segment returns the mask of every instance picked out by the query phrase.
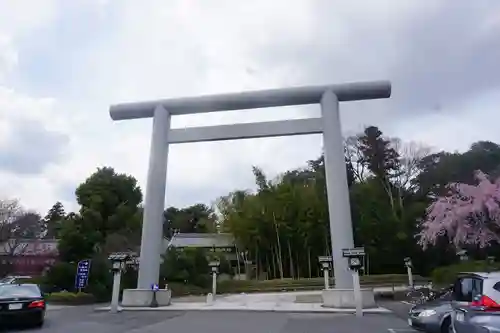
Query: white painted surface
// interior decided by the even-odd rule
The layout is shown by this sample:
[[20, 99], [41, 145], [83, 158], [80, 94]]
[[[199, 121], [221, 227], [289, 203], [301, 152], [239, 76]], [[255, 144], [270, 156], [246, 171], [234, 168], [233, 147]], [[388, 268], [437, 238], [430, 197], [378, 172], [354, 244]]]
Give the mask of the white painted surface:
[[[363, 296], [364, 296], [361, 291], [359, 276], [359, 274], [357, 270], [353, 270], [353, 277], [354, 295], [356, 310], [356, 316], [361, 317], [363, 314]], [[372, 290], [370, 296], [369, 294], [369, 298], [373, 296], [373, 301], [374, 299], [374, 295]]]
[[323, 121], [323, 143], [328, 209], [332, 251], [331, 255], [333, 262], [334, 287], [344, 289], [353, 289], [353, 283], [347, 260], [343, 255], [343, 249], [354, 248], [354, 243], [346, 166], [345, 168], [344, 149], [339, 110], [339, 100], [332, 90], [327, 90], [323, 95], [321, 99], [321, 113]]
[[298, 87], [255, 91], [251, 91], [214, 95], [209, 95], [168, 99], [140, 102], [118, 104], [110, 106], [110, 115], [113, 120], [121, 120], [147, 118], [153, 117], [155, 108], [160, 104], [173, 115], [182, 115], [208, 112], [238, 110], [295, 105], [318, 104], [324, 92], [330, 90], [338, 96], [339, 101], [348, 101], [389, 98], [391, 94], [391, 83], [387, 81], [374, 81], [372, 82], [358, 82], [330, 85]]
[[113, 283], [112, 295], [111, 304], [111, 312], [113, 313], [117, 313], [118, 311], [119, 301], [120, 287], [121, 273], [121, 271], [114, 272]]
[[[356, 304], [355, 293], [353, 289], [329, 289], [327, 290], [323, 290], [322, 293], [323, 306], [330, 308], [356, 308]], [[374, 292], [373, 289], [360, 289], [361, 296], [361, 300], [362, 308], [364, 309], [377, 307], [374, 296]]]
[[[121, 311], [187, 311], [191, 310], [206, 311], [240, 311], [273, 312], [299, 312], [338, 313], [355, 313], [355, 309], [341, 308], [323, 308], [320, 303], [308, 304], [293, 303], [287, 304], [279, 304], [272, 302], [266, 302], [247, 304], [239, 304], [216, 301], [212, 304], [202, 303], [172, 303], [172, 305], [155, 308], [145, 307], [123, 307]], [[377, 308], [365, 309], [363, 313], [390, 313], [390, 310], [379, 307], [378, 306]], [[109, 311], [109, 307], [103, 307], [101, 308], [97, 308], [96, 311]]]
[[[151, 303], [153, 295], [153, 291], [149, 289], [127, 289], [123, 291], [122, 306], [125, 307], [148, 307]], [[165, 289], [160, 289], [156, 291], [156, 299], [159, 306], [166, 306], [170, 305], [171, 301], [171, 290]]]
[[[151, 308], [144, 306], [122, 307], [123, 311], [183, 311], [190, 310], [209, 311], [214, 310], [245, 311], [299, 312], [338, 313], [355, 313], [355, 308], [324, 308], [321, 303], [294, 303], [297, 295], [320, 294], [322, 291], [313, 291], [311, 292], [270, 293], [254, 294], [243, 294], [220, 296], [211, 303], [203, 302], [183, 302], [175, 303], [175, 299], [170, 306], [161, 306], [157, 308]], [[374, 308], [364, 309], [364, 313], [389, 313], [389, 310], [381, 307], [372, 307]], [[109, 307], [102, 307], [95, 309], [98, 311], [109, 311]]]
[[321, 118], [312, 118], [310, 119], [299, 119], [279, 121], [275, 121], [226, 125], [180, 128], [181, 129], [171, 129], [168, 138], [170, 144], [182, 143], [244, 139], [284, 136], [312, 134], [322, 133], [323, 127]]
[[148, 171], [144, 204], [144, 212], [141, 239], [141, 246], [139, 264], [138, 281], [137, 290], [150, 288], [152, 284], [158, 284], [159, 280], [159, 270], [163, 252], [163, 214], [165, 205], [166, 185], [167, 163], [169, 146], [167, 144], [171, 117], [169, 112], [161, 106], [157, 106], [154, 111]]

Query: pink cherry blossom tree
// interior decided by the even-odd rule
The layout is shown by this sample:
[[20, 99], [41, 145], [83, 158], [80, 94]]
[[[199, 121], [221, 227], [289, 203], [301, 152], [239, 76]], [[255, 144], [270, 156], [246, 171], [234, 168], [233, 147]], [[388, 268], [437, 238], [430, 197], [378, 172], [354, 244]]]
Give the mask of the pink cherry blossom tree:
[[446, 236], [453, 245], [458, 248], [462, 245], [472, 244], [486, 247], [493, 241], [500, 241], [500, 177], [493, 183], [486, 174], [477, 170], [474, 175], [479, 184], [473, 185], [458, 183], [451, 183], [447, 185], [448, 192], [446, 196], [438, 197], [427, 209], [425, 218], [420, 224], [421, 231], [417, 235], [419, 245], [425, 249], [430, 245], [435, 245], [440, 236]]

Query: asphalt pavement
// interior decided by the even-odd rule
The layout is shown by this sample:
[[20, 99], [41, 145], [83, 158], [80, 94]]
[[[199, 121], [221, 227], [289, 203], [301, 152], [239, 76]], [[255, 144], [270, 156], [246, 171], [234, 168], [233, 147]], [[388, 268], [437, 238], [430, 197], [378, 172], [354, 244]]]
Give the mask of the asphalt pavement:
[[392, 314], [406, 321], [408, 317], [408, 313], [412, 306], [411, 304], [406, 302], [392, 301], [380, 301], [379, 300], [378, 305], [392, 311]]
[[143, 312], [123, 312], [115, 315], [105, 312], [95, 312], [93, 307], [75, 307], [56, 309], [47, 312], [46, 323], [42, 329], [23, 329], [13, 328], [7, 331], [12, 332], [69, 333], [188, 333], [196, 332], [211, 333], [261, 333], [358, 333], [362, 332], [381, 333], [408, 333], [415, 332], [408, 328], [405, 319], [397, 316], [402, 314], [403, 306], [394, 302], [394, 306], [399, 309], [400, 314], [371, 314], [358, 318], [350, 314], [276, 313], [278, 312], [250, 312], [196, 311], [179, 312], [169, 311]]

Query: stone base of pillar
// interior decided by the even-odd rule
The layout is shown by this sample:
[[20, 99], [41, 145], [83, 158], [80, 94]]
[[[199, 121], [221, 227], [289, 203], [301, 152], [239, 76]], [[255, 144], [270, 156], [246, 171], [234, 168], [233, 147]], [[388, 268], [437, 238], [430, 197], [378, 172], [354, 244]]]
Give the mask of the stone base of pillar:
[[[122, 304], [123, 307], [147, 307], [151, 304], [153, 297], [153, 291], [149, 289], [127, 289], [123, 291]], [[167, 306], [171, 304], [171, 290], [167, 289], [160, 289], [156, 291], [156, 299], [159, 306]]]
[[[356, 306], [353, 289], [324, 289], [322, 292], [322, 306], [329, 308], [348, 308], [352, 309], [356, 308]], [[362, 301], [362, 308], [373, 308], [377, 307], [375, 300], [374, 293], [373, 289], [361, 289]]]

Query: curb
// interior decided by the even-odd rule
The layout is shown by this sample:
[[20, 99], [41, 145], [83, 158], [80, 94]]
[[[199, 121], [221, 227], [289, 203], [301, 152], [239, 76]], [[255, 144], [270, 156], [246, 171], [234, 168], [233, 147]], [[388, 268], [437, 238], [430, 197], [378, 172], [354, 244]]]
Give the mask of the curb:
[[[131, 307], [125, 308], [120, 307], [117, 312], [144, 312], [167, 311], [177, 311], [181, 312], [192, 311], [197, 311], [201, 312], [203, 311], [226, 312], [270, 312], [277, 313], [275, 312], [288, 313], [312, 313], [335, 314], [355, 314], [357, 310], [353, 309], [310, 309], [306, 310], [290, 309], [281, 309], [277, 308], [271, 309], [227, 308], [175, 308], [171, 307], [151, 308], [147, 308], [139, 307], [135, 308]], [[389, 314], [393, 312], [388, 309], [384, 308], [377, 308], [373, 309], [367, 309], [363, 310], [363, 314]], [[94, 312], [109, 312], [111, 308], [107, 307], [102, 308], [95, 308]]]

